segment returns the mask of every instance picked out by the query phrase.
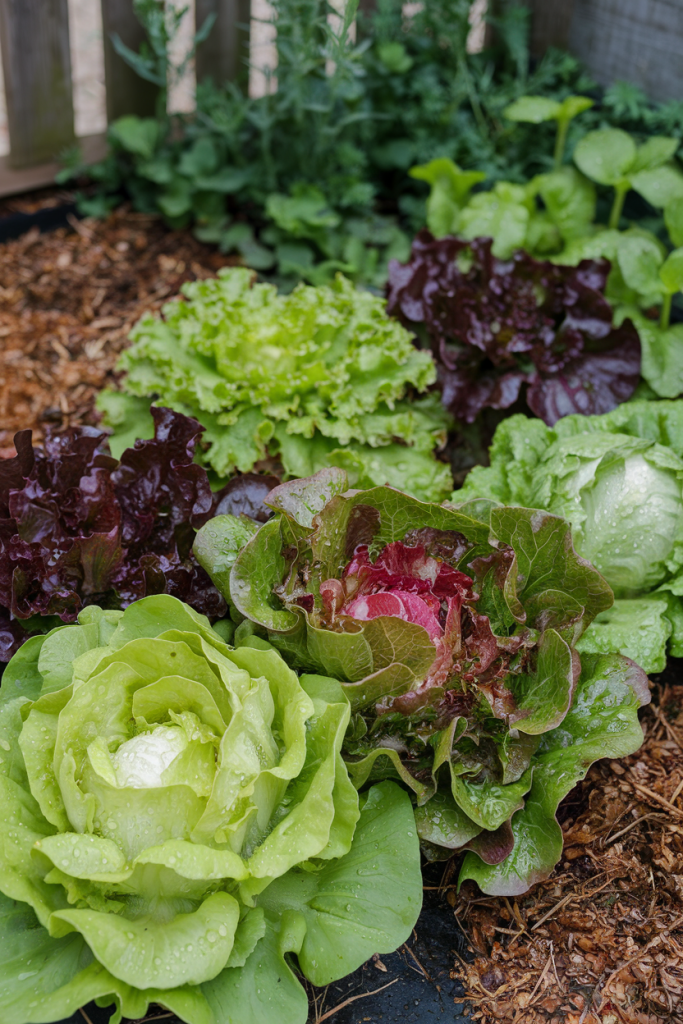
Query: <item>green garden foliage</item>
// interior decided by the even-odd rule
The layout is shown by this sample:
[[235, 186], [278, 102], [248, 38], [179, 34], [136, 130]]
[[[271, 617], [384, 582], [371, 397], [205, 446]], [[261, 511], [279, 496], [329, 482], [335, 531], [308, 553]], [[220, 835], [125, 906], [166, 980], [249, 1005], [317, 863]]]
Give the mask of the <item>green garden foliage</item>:
[[[569, 94], [591, 87], [576, 60], [554, 51], [532, 69], [527, 48], [527, 14], [512, 7], [496, 20], [495, 46], [475, 56], [466, 52], [471, 0], [433, 0], [408, 21], [398, 0], [381, 0], [371, 18], [360, 17], [357, 39], [351, 31], [358, 3], [349, 0], [341, 24], [327, 20], [334, 8], [325, 0], [274, 0], [277, 29], [277, 90], [259, 99], [250, 98], [241, 84], [201, 82], [198, 87], [196, 115], [166, 115], [166, 85], [178, 71], [169, 61], [169, 44], [178, 25], [162, 17], [157, 0], [137, 0], [137, 11], [150, 39], [140, 55], [116, 46], [137, 72], [160, 87], [157, 118], [123, 117], [109, 127], [109, 154], [102, 163], [85, 169], [75, 151], [62, 174], [63, 180], [87, 174], [96, 187], [81, 198], [82, 211], [101, 216], [127, 193], [137, 210], [160, 213], [174, 227], [192, 226], [200, 237], [241, 255], [246, 263], [290, 288], [300, 278], [315, 284], [330, 280], [337, 270], [369, 285], [382, 286], [388, 259], [408, 257], [407, 233], [424, 225], [424, 188], [406, 174], [411, 166], [439, 157], [482, 168], [487, 177], [522, 180], [553, 166], [539, 145], [538, 132], [505, 120], [502, 111], [526, 92], [541, 92], [562, 102]], [[198, 39], [212, 29], [207, 22]]]

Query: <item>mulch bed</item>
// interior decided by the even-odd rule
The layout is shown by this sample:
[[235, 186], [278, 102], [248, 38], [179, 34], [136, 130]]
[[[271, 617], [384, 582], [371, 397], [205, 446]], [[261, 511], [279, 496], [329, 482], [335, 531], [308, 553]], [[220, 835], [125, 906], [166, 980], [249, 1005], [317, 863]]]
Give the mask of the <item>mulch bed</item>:
[[[458, 895], [454, 883], [457, 862], [448, 866], [441, 885], [454, 912], [454, 929], [462, 931], [473, 955], [471, 961], [459, 958], [450, 977], [465, 984], [472, 1018], [482, 1024], [661, 1024], [683, 1020], [683, 675], [679, 661], [655, 685], [655, 702], [643, 714], [647, 742], [638, 753], [623, 761], [598, 763], [560, 809], [566, 844], [562, 862], [548, 880], [517, 899], [486, 898], [468, 882]], [[234, 261], [183, 232], [170, 232], [156, 219], [121, 208], [105, 222], [71, 220], [71, 227], [41, 236], [37, 230], [0, 247], [0, 455], [13, 455], [12, 434], [29, 426], [40, 441], [45, 427], [98, 422], [92, 405], [99, 389], [116, 380], [114, 366], [131, 327], [145, 310], [158, 310], [186, 281], [206, 277]]]
[[145, 310], [158, 310], [187, 281], [214, 275], [220, 267], [236, 262], [193, 238], [189, 232], [169, 232], [157, 218], [130, 212], [124, 207], [104, 221], [70, 219], [71, 227], [41, 235], [36, 227], [20, 238], [0, 246], [0, 456], [13, 454], [12, 437], [18, 429], [32, 428], [36, 442], [41, 440], [46, 424], [59, 427], [96, 422], [93, 406], [97, 391], [115, 381], [114, 366], [131, 328]]

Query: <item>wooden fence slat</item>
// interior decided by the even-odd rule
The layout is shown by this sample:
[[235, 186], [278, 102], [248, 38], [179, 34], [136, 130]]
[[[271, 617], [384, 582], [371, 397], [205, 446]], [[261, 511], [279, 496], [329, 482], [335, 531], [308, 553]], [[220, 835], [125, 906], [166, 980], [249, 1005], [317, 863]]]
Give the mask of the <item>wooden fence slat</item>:
[[247, 64], [249, 45], [250, 0], [195, 0], [195, 17], [197, 29], [201, 28], [208, 16], [215, 13], [216, 21], [206, 41], [199, 46], [196, 55], [196, 73], [197, 83], [207, 77], [211, 77], [219, 85], [228, 80], [236, 81], [246, 88], [249, 76]]
[[134, 114], [144, 117], [154, 116], [158, 90], [155, 85], [142, 79], [116, 52], [111, 41], [112, 35], [117, 34], [128, 47], [137, 52], [145, 37], [145, 32], [135, 15], [132, 0], [101, 0], [104, 46], [107, 118], [110, 123], [123, 115]]
[[75, 140], [67, 0], [0, 0], [0, 38], [5, 86], [12, 167], [23, 167], [54, 159], [63, 149]]

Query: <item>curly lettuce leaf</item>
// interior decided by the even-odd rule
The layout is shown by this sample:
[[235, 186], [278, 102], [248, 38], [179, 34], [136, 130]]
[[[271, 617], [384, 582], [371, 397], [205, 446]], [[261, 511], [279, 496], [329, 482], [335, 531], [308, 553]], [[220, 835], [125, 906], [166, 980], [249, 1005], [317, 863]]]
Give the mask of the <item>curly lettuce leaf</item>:
[[[296, 665], [340, 678], [355, 710], [368, 707], [383, 699], [418, 691], [428, 679], [438, 656], [434, 638], [418, 621], [385, 612], [340, 630], [319, 619], [321, 582], [340, 579], [352, 553], [363, 543], [377, 552], [407, 536], [445, 538], [456, 544], [461, 566], [466, 572], [471, 558], [479, 553], [490, 570], [500, 545], [511, 552], [508, 562], [477, 580], [479, 621], [487, 617], [501, 635], [478, 625], [468, 642], [468, 658], [489, 663], [506, 651], [516, 652], [522, 642], [536, 648], [539, 639], [519, 640], [507, 636], [515, 627], [547, 631], [526, 671], [516, 670], [512, 692], [515, 702], [514, 720], [522, 731], [536, 733], [557, 725], [569, 707], [574, 681], [573, 657], [570, 646], [597, 614], [611, 605], [612, 593], [598, 573], [573, 550], [569, 526], [559, 518], [530, 509], [502, 508], [466, 503], [458, 508], [425, 504], [387, 487], [344, 493], [346, 480], [330, 471], [308, 480], [282, 484], [268, 499], [280, 513], [258, 530], [235, 558], [226, 592], [241, 614], [269, 632], [270, 640]], [[222, 551], [234, 526], [218, 518], [202, 530], [194, 548], [201, 563], [223, 589]], [[299, 576], [308, 581], [304, 591], [297, 581]]]
[[588, 653], [593, 654], [617, 652], [634, 661], [648, 673], [662, 672], [666, 665], [667, 644], [672, 633], [672, 623], [669, 614], [669, 602], [664, 594], [659, 597], [656, 593], [651, 596], [633, 599], [616, 599], [612, 608], [600, 613], [577, 643], [577, 649], [581, 654]]
[[118, 461], [109, 454], [106, 434], [92, 427], [78, 427], [59, 433], [48, 431], [42, 448], [32, 446], [29, 430], [16, 435], [17, 455], [0, 466], [0, 514], [4, 522], [0, 545], [0, 618], [9, 621], [0, 644], [1, 659], [6, 661], [29, 635], [49, 629], [55, 620], [73, 621], [81, 609], [99, 600], [120, 608], [145, 595], [164, 592], [190, 601], [196, 608], [214, 617], [224, 613], [225, 602], [192, 555], [191, 546], [197, 529], [209, 519], [224, 495], [213, 495], [206, 471], [193, 461], [202, 431], [199, 422], [167, 408], [153, 408], [151, 437], [124, 451]]
[[521, 400], [548, 425], [568, 413], [594, 414], [606, 412], [631, 397], [640, 379], [641, 352], [638, 332], [626, 317], [616, 324], [605, 294], [610, 266], [606, 260], [583, 260], [578, 267], [536, 260], [522, 249], [532, 222], [540, 232], [535, 244], [540, 247], [544, 226], [557, 236], [557, 229], [538, 214], [530, 220], [534, 194], [521, 187], [499, 182], [492, 192], [476, 194], [460, 216], [459, 233], [470, 242], [451, 236], [437, 240], [426, 230], [416, 236], [408, 264], [390, 263], [388, 309], [409, 327], [425, 332], [438, 365], [444, 404], [460, 424], [472, 424], [485, 408], [506, 409]]
[[305, 476], [345, 459], [360, 485], [415, 477], [415, 489], [436, 500], [445, 496], [448, 469], [434, 460], [433, 449], [444, 445], [449, 420], [434, 394], [413, 400], [412, 391], [423, 393], [437, 380], [432, 356], [414, 346], [411, 334], [386, 314], [384, 301], [339, 276], [330, 286], [298, 286], [290, 295], [279, 295], [272, 285], [254, 284], [252, 273], [243, 268], [221, 270], [217, 278], [184, 285], [184, 298], [172, 301], [164, 308], [164, 319], [145, 316], [132, 331], [132, 344], [121, 357], [126, 397], [105, 393], [99, 405], [115, 432], [129, 438], [138, 430], [147, 430], [144, 403], [154, 399], [180, 412], [193, 415], [203, 425], [209, 448], [198, 456], [222, 476], [253, 470], [254, 464], [268, 455], [280, 457], [287, 476]]

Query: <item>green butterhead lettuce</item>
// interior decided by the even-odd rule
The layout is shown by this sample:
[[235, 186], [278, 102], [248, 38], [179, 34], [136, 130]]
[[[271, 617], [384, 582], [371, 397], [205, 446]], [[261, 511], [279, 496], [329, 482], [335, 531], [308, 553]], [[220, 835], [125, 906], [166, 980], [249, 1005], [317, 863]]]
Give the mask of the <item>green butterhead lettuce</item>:
[[607, 415], [583, 417], [572, 415], [558, 421], [553, 428], [517, 414], [499, 426], [491, 450], [491, 466], [475, 468], [452, 499], [459, 501], [485, 497], [501, 503], [540, 507], [571, 521], [576, 549], [602, 572], [618, 598], [612, 608], [600, 614], [580, 642], [578, 649], [597, 653], [622, 652], [651, 672], [664, 669], [667, 648], [678, 657], [683, 651], [683, 401], [637, 401], [626, 403]]
[[[296, 667], [336, 677], [355, 711], [343, 745], [349, 771], [358, 790], [379, 779], [399, 779], [414, 797], [417, 830], [428, 858], [443, 859], [455, 850], [468, 850], [462, 877], [476, 877], [488, 892], [520, 892], [549, 872], [561, 853], [561, 832], [554, 816], [559, 802], [599, 755], [618, 757], [637, 749], [643, 739], [636, 710], [649, 699], [646, 677], [636, 665], [617, 655], [580, 657], [578, 651], [589, 622], [610, 610], [613, 595], [597, 570], [574, 551], [567, 521], [538, 509], [501, 506], [481, 499], [452, 506], [426, 503], [388, 487], [349, 491], [346, 475], [330, 468], [309, 479], [280, 484], [265, 500], [276, 513], [235, 552], [236, 519], [218, 516], [197, 533], [194, 554], [243, 620], [235, 635], [264, 634]], [[521, 824], [531, 815], [535, 831], [529, 840]], [[557, 777], [551, 752], [563, 751]]]
[[[91, 999], [116, 1006], [113, 1021], [144, 1016], [150, 1003], [159, 1003], [190, 1024], [267, 1024], [276, 1009], [285, 1024], [305, 1024], [308, 1000], [283, 955], [296, 952], [304, 975], [324, 985], [353, 969], [375, 951], [396, 948], [409, 934], [419, 912], [421, 888], [418, 851], [409, 798], [390, 782], [373, 788], [360, 801], [340, 753], [351, 710], [339, 684], [322, 676], [297, 677], [270, 645], [255, 637], [235, 649], [224, 643], [205, 618], [176, 599], [165, 595], [143, 599], [122, 612], [85, 608], [77, 623], [29, 640], [6, 668], [0, 698], [0, 950], [0, 996], [5, 1024], [36, 1024], [66, 1017]], [[343, 914], [337, 905], [341, 891], [349, 892]], [[389, 834], [395, 839], [376, 847], [373, 838]], [[329, 940], [339, 930], [339, 949]]]
[[114, 431], [112, 451], [149, 431], [149, 404], [154, 396], [161, 404], [193, 415], [203, 424], [210, 447], [203, 458], [221, 476], [250, 469], [265, 456], [279, 457], [287, 477], [306, 476], [326, 466], [343, 466], [359, 486], [411, 481], [417, 495], [440, 501], [452, 486], [448, 467], [434, 458], [434, 450], [445, 443], [448, 418], [435, 394], [424, 394], [413, 401], [408, 392], [423, 393], [436, 381], [436, 370], [430, 354], [416, 349], [409, 332], [386, 314], [384, 301], [355, 287], [340, 275], [330, 287], [298, 286], [291, 295], [278, 295], [273, 285], [253, 284], [253, 273], [245, 269], [225, 269], [216, 278], [184, 285], [184, 299], [174, 300], [164, 308], [164, 318], [144, 316], [131, 333], [132, 345], [121, 357], [125, 395], [105, 391], [99, 403]]

